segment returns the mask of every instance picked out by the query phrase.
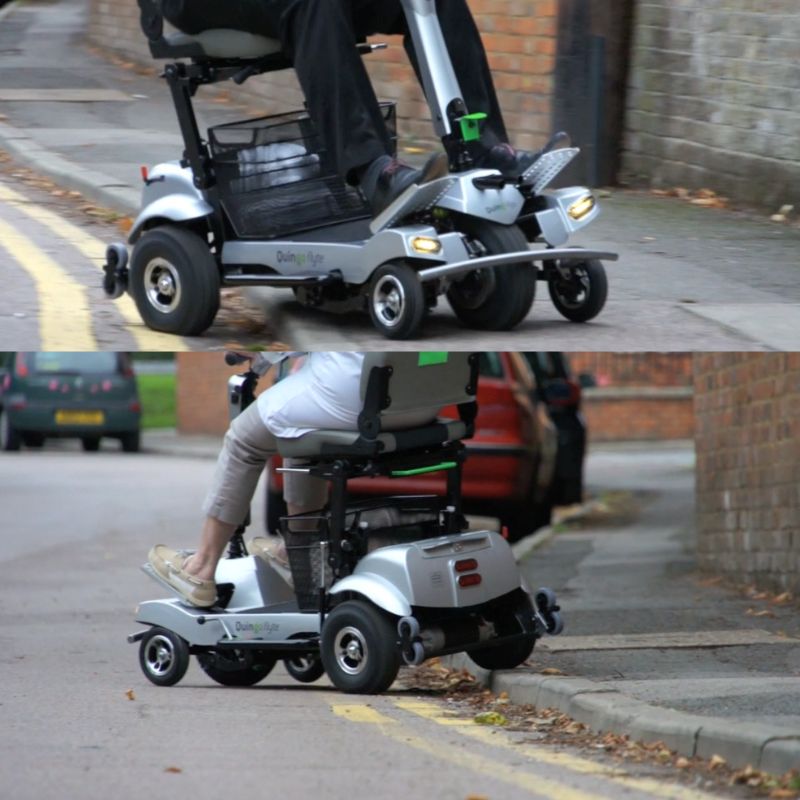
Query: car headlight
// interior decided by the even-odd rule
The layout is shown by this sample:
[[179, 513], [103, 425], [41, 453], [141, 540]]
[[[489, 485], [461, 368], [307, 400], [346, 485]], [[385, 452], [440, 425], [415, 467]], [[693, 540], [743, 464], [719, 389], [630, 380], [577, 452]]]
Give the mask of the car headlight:
[[424, 236], [417, 236], [411, 239], [411, 246], [416, 252], [428, 255], [431, 254], [436, 254], [440, 252], [442, 248], [442, 244], [437, 238]]

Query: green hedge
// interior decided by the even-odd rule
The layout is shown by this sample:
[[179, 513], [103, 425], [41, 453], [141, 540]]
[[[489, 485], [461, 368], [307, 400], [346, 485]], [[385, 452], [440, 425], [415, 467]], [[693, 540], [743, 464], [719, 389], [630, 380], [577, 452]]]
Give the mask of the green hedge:
[[176, 424], [176, 402], [175, 397], [176, 379], [174, 374], [145, 374], [136, 376], [142, 409], [142, 428], [174, 428]]

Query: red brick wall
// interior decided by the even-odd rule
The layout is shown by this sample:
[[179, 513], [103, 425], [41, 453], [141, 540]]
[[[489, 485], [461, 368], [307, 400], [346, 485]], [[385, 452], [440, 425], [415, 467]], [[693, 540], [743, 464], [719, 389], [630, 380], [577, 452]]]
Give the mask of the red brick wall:
[[[557, 0], [471, 0], [470, 5], [483, 36], [509, 133], [516, 147], [540, 147], [551, 133], [551, 100], [557, 24]], [[399, 37], [378, 37], [373, 41], [386, 41], [391, 47], [365, 57], [378, 97], [398, 101], [398, 118], [401, 147], [429, 146], [434, 139], [428, 111]], [[120, 55], [147, 64], [153, 64], [139, 26], [137, 0], [90, 0], [89, 40]], [[302, 106], [302, 98], [293, 72], [287, 71], [250, 79], [242, 88], [230, 86], [235, 95], [255, 100], [263, 113], [291, 110]]]
[[569, 355], [574, 375], [590, 374], [598, 386], [583, 391], [583, 409], [591, 441], [675, 440], [692, 438], [694, 431], [694, 418], [692, 394], [692, 355], [688, 353], [575, 353]]
[[695, 362], [698, 552], [701, 565], [734, 579], [778, 590], [800, 591], [800, 354], [738, 354], [697, 354]]

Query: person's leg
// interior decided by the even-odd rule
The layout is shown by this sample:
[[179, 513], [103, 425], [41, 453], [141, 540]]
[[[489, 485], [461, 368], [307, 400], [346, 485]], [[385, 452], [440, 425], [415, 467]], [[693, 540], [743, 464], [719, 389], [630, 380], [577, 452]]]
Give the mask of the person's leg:
[[183, 564], [186, 572], [203, 580], [213, 580], [217, 564], [235, 530], [246, 518], [255, 489], [269, 457], [277, 451], [276, 440], [263, 423], [257, 404], [254, 403], [233, 421], [225, 437], [223, 448], [219, 456], [212, 485], [204, 503], [203, 510], [206, 514], [197, 551]]

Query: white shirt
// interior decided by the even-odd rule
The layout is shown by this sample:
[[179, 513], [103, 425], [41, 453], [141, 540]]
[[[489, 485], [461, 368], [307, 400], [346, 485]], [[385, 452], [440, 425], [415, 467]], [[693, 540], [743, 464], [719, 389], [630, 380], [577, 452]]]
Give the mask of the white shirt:
[[278, 438], [296, 438], [315, 429], [357, 430], [357, 418], [361, 409], [360, 384], [364, 354], [359, 352], [316, 351], [309, 354], [299, 371], [293, 373], [261, 394], [257, 400], [260, 415], [266, 427]]

